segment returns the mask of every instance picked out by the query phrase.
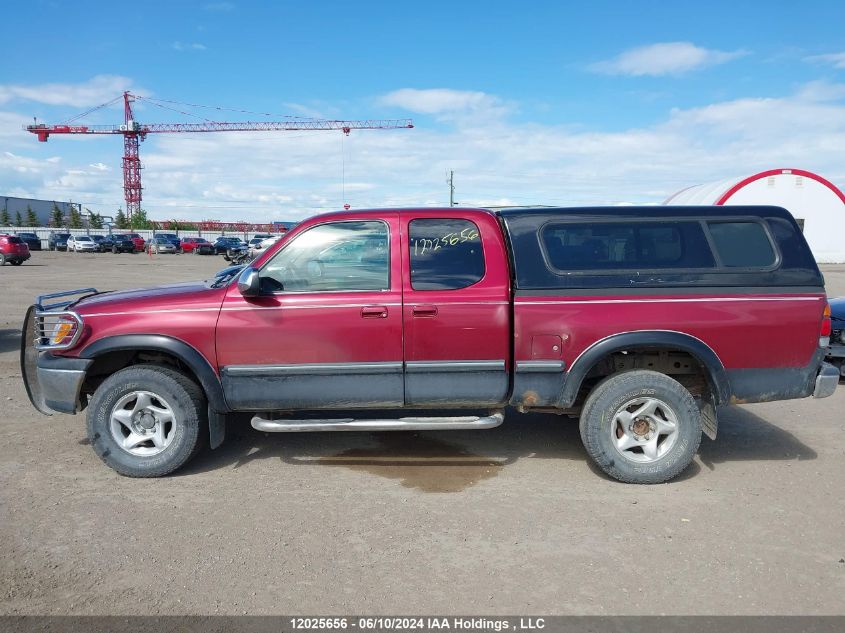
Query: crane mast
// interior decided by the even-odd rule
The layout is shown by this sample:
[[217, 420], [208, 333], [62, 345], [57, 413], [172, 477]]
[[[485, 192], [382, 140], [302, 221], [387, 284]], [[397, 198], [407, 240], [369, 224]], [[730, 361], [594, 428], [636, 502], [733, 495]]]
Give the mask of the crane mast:
[[228, 122], [208, 121], [200, 123], [139, 123], [135, 118], [132, 106], [137, 97], [127, 91], [123, 93], [124, 109], [124, 123], [120, 125], [78, 125], [62, 124], [56, 125], [36, 124], [24, 126], [27, 131], [36, 135], [39, 142], [46, 142], [52, 134], [87, 134], [91, 135], [120, 134], [124, 140], [123, 171], [124, 193], [128, 218], [141, 209], [142, 193], [140, 144], [148, 134], [171, 133], [193, 133], [239, 131], [312, 131], [339, 130], [348, 135], [352, 129], [407, 129], [415, 127], [410, 119], [332, 120], [310, 119], [279, 121], [260, 121]]

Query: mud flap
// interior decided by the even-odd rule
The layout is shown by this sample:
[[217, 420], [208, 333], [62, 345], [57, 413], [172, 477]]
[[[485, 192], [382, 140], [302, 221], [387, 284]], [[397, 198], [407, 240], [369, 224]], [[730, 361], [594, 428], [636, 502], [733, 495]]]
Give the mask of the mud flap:
[[711, 440], [715, 440], [717, 436], [717, 425], [718, 425], [716, 408], [710, 395], [698, 399], [698, 405], [700, 410], [703, 433]]
[[226, 415], [215, 411], [209, 405], [208, 410], [209, 445], [211, 449], [215, 449], [221, 445], [225, 441], [226, 427]]

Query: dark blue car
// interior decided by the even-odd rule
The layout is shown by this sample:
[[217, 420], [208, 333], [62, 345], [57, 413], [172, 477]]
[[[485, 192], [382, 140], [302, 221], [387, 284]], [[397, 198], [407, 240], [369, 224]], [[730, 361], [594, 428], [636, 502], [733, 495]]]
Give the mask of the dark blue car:
[[845, 297], [840, 297], [829, 300], [831, 311], [832, 329], [829, 350], [826, 360], [840, 369], [840, 376], [845, 377]]

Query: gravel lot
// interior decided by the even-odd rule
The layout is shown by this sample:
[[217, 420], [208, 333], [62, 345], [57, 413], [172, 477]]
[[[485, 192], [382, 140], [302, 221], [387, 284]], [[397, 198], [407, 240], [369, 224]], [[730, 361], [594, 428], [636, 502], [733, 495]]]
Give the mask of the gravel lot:
[[[122, 479], [102, 464], [87, 444], [82, 416], [43, 417], [30, 408], [18, 367], [19, 329], [25, 308], [38, 293], [91, 285], [111, 290], [208, 276], [225, 265], [219, 257], [38, 253], [22, 267], [0, 267], [0, 402], [4, 410], [0, 451], [0, 614], [348, 614], [352, 613], [501, 614], [845, 614], [845, 385], [831, 398], [729, 408], [722, 411], [718, 441], [704, 440], [694, 464], [677, 482], [640, 488], [610, 481], [589, 464], [574, 421], [553, 416], [511, 414], [502, 427], [490, 431], [423, 433], [261, 434], [242, 421], [230, 425], [230, 438], [221, 449], [206, 452], [175, 476], [158, 480]], [[825, 267], [830, 296], [845, 295], [845, 265]]]

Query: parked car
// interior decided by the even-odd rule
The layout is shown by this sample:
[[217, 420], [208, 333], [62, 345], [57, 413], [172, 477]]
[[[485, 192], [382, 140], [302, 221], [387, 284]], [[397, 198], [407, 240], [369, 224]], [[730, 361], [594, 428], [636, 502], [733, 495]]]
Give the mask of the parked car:
[[209, 242], [205, 238], [199, 237], [186, 237], [181, 240], [181, 253], [187, 253], [196, 252], [197, 248], [201, 245], [205, 244], [209, 246], [209, 250], [213, 250]]
[[194, 254], [205, 255], [215, 255], [215, 248], [213, 243], [207, 242], [200, 242], [202, 243], [197, 243], [194, 249]]
[[222, 254], [227, 261], [242, 254], [248, 250], [247, 245], [242, 242], [239, 238], [222, 236], [217, 238], [213, 245], [215, 254], [219, 255]]
[[18, 236], [10, 235], [0, 235], [0, 266], [4, 266], [6, 262], [16, 266], [20, 265], [31, 257], [28, 246], [25, 241]]
[[181, 241], [177, 234], [171, 233], [156, 233], [155, 236], [163, 238], [173, 243], [177, 250], [177, 252], [181, 252]]
[[261, 239], [256, 243], [252, 243], [256, 240], [251, 240], [249, 248], [249, 252], [252, 257], [256, 257], [262, 253], [265, 250], [274, 244], [282, 238], [282, 234]]
[[109, 236], [97, 235], [91, 235], [92, 240], [96, 242], [98, 246], [98, 252], [106, 252], [111, 250], [112, 243]]
[[[44, 413], [88, 411], [88, 435], [92, 448], [108, 466], [125, 475], [150, 478], [173, 472], [197, 453], [207, 424], [212, 449], [223, 441], [227, 414], [252, 411], [251, 426], [263, 432], [489, 429], [503, 423], [505, 407], [580, 417], [580, 434], [588, 455], [608, 476], [630, 483], [659, 483], [679, 475], [692, 461], [703, 435], [717, 437], [718, 405], [829, 396], [836, 390], [840, 371], [824, 361], [832, 323], [821, 273], [795, 219], [783, 208], [762, 206], [683, 206], [549, 209], [417, 209], [346, 211], [307, 219], [248, 266], [210, 281], [110, 293], [88, 289], [66, 292], [57, 308], [48, 309], [56, 295], [40, 296], [27, 313], [22, 340], [23, 379], [33, 405]], [[367, 410], [395, 408], [394, 419], [372, 419]], [[482, 415], [442, 415], [442, 409], [482, 409]], [[297, 411], [326, 409], [319, 419], [297, 419]]]
[[133, 241], [125, 236], [117, 235], [91, 235], [92, 239], [97, 242], [101, 252], [112, 252], [113, 254], [124, 253], [135, 253], [135, 245]]
[[252, 239], [247, 242], [247, 246], [250, 253], [254, 253], [254, 248], [262, 242], [264, 238], [258, 237]]
[[163, 237], [155, 237], [147, 242], [146, 249], [148, 253], [165, 254], [176, 254], [178, 251], [175, 245], [169, 240]]
[[145, 242], [144, 238], [137, 233], [129, 233], [118, 236], [132, 240], [135, 246], [135, 252], [144, 252], [146, 242]]
[[842, 377], [845, 377], [845, 297], [830, 299], [832, 330], [830, 338], [830, 344], [826, 360], [838, 368]]
[[69, 252], [99, 252], [100, 250], [99, 244], [89, 235], [71, 235], [67, 241], [67, 246], [66, 250]]
[[15, 235], [23, 240], [27, 244], [30, 251], [42, 251], [41, 240], [36, 233], [32, 232], [19, 232]]
[[67, 240], [71, 234], [69, 233], [61, 233], [51, 232], [48, 237], [48, 249], [51, 251], [57, 251], [66, 250], [67, 246]]

